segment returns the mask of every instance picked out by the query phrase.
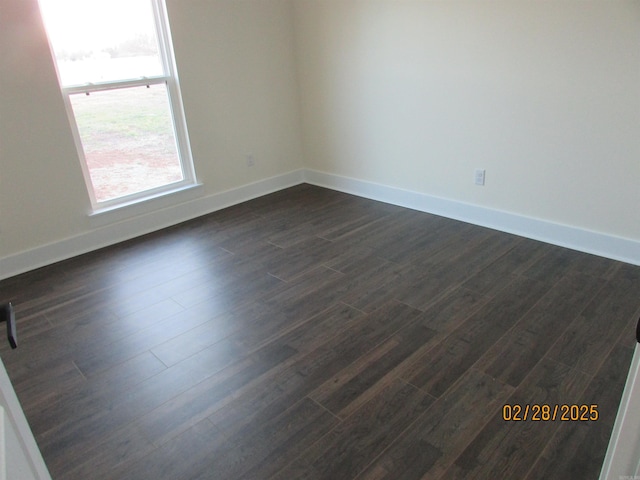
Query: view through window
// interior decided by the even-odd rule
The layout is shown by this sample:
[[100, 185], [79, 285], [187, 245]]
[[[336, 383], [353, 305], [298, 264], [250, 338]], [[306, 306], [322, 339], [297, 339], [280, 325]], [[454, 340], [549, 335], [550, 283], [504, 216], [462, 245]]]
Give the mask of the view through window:
[[59, 78], [72, 121], [89, 190], [95, 208], [133, 200], [194, 183], [193, 170], [163, 1], [158, 0], [39, 0], [44, 21], [56, 60]]

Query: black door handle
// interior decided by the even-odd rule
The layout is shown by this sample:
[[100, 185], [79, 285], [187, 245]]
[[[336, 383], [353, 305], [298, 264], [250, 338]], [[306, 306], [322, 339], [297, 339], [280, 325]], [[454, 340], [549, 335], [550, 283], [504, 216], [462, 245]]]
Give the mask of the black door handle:
[[12, 305], [9, 303], [7, 304], [0, 305], [0, 323], [5, 322], [7, 323], [7, 335], [8, 341], [12, 349], [17, 348], [17, 337], [15, 319], [14, 310]]
[[639, 343], [640, 343], [640, 319], [639, 317], [636, 329], [636, 338]]

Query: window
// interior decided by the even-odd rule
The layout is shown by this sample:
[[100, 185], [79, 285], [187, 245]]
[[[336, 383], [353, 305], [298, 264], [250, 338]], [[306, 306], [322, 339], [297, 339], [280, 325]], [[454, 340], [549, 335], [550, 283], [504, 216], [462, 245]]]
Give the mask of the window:
[[172, 51], [164, 0], [40, 0], [41, 11], [56, 61], [59, 79], [69, 114], [85, 177], [94, 210], [125, 204], [195, 184], [195, 176]]

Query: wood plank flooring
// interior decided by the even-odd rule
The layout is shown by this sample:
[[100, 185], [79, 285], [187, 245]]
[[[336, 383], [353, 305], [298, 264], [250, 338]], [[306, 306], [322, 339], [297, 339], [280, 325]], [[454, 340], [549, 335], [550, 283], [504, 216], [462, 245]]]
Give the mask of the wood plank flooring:
[[[632, 356], [635, 322], [640, 314], [640, 268], [439, 217], [308, 185], [300, 185], [149, 235], [0, 282], [0, 301], [15, 305], [20, 345], [14, 352], [0, 341], [0, 352], [53, 479], [393, 479], [450, 478], [597, 479]], [[598, 404], [598, 421], [503, 421], [504, 404]]]

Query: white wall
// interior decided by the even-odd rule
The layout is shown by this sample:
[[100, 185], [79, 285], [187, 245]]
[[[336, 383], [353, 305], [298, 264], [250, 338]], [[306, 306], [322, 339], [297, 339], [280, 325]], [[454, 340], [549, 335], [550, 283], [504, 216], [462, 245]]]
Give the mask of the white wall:
[[[625, 239], [640, 240], [640, 2], [611, 0], [495, 0], [487, 1], [467, 0], [300, 0], [295, 3], [297, 62], [301, 90], [306, 168], [390, 186]], [[474, 168], [486, 168], [486, 186], [478, 187], [473, 184]]]
[[0, 0], [0, 258], [57, 239], [68, 237], [81, 231], [90, 204], [79, 165], [50, 53], [35, 0]]
[[[36, 0], [0, 0], [0, 278], [107, 244], [153, 230], [287, 184], [299, 182], [290, 173], [302, 167], [302, 155], [297, 86], [294, 64], [292, 7], [290, 0], [166, 0], [169, 14], [196, 171], [201, 188], [121, 212], [89, 218], [90, 206]], [[249, 170], [244, 154], [253, 154], [257, 165]]]
[[[212, 191], [224, 190], [300, 168], [302, 164], [301, 138], [297, 84], [294, 65], [292, 8], [290, 0], [167, 0], [167, 4], [191, 141], [198, 177]], [[256, 167], [247, 169], [245, 157], [248, 153], [255, 157]]]

